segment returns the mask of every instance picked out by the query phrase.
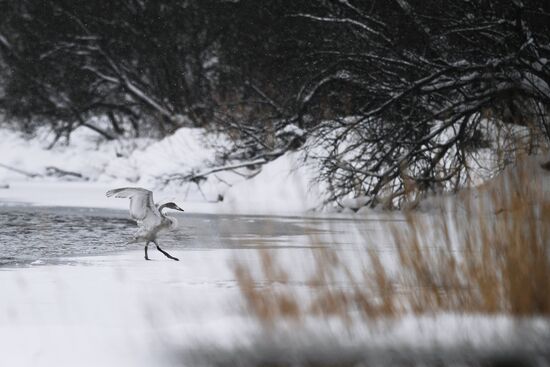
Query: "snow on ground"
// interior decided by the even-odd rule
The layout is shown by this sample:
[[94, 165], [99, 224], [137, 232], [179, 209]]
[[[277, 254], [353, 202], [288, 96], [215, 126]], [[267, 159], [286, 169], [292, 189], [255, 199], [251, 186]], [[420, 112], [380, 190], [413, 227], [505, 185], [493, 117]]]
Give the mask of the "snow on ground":
[[172, 345], [165, 345], [167, 337], [171, 344], [183, 340], [190, 342], [207, 334], [213, 341], [233, 338], [236, 330], [245, 331], [235, 319], [239, 311], [235, 304], [237, 294], [234, 281], [227, 262], [229, 251], [190, 251], [179, 253], [182, 261], [178, 263], [154, 255], [156, 261], [144, 262], [141, 251], [118, 255], [102, 256], [75, 260], [77, 265], [43, 266], [17, 270], [3, 270], [0, 274], [2, 281], [2, 301], [0, 305], [0, 344], [2, 348], [2, 366], [162, 366], [163, 356]]
[[[332, 357], [360, 350], [383, 351], [389, 356], [403, 355], [413, 357], [424, 348], [503, 348], [517, 343], [519, 338], [535, 351], [548, 341], [547, 323], [542, 320], [525, 321], [519, 324], [508, 318], [449, 314], [417, 318], [413, 316], [387, 323], [348, 325], [337, 320], [319, 319], [305, 320], [303, 324], [294, 322], [280, 323], [273, 329], [265, 329], [247, 312], [232, 270], [234, 262], [251, 259], [257, 255], [254, 250], [192, 250], [171, 252], [182, 260], [174, 263], [153, 252], [154, 262], [143, 261], [141, 251], [114, 255], [75, 259], [69, 265], [39, 266], [16, 270], [1, 270], [2, 286], [2, 301], [0, 305], [0, 344], [2, 348], [2, 366], [196, 366], [199, 361], [208, 364], [222, 357], [226, 365], [233, 365], [230, 360], [255, 359], [245, 354], [271, 356], [277, 360], [315, 355]], [[278, 257], [298, 269], [311, 263], [312, 249], [277, 249]], [[291, 283], [296, 292], [309, 292], [306, 281]]]
[[[306, 166], [300, 153], [290, 152], [263, 167], [262, 172], [249, 180], [234, 172], [219, 172], [210, 176], [199, 185], [195, 183], [183, 183], [169, 176], [176, 174], [183, 175], [200, 172], [220, 164], [214, 146], [227, 146], [228, 142], [224, 136], [205, 132], [201, 129], [183, 128], [160, 141], [145, 138], [129, 140], [100, 141], [96, 134], [85, 129], [76, 130], [69, 145], [59, 144], [48, 150], [49, 138], [42, 133], [30, 141], [19, 133], [0, 128], [0, 187], [9, 185], [10, 189], [0, 189], [0, 200], [23, 202], [45, 205], [86, 206], [121, 208], [127, 205], [105, 200], [103, 193], [112, 187], [131, 186], [144, 187], [155, 191], [157, 200], [163, 198], [180, 202], [188, 210], [200, 212], [230, 212], [271, 214], [276, 213], [302, 213], [322, 206], [322, 199], [318, 187], [311, 184], [315, 176], [311, 167]], [[78, 178], [71, 174], [60, 177], [49, 176], [52, 167], [83, 176]]]
[[310, 211], [321, 207], [323, 194], [321, 188], [317, 185], [313, 185], [315, 174], [312, 167], [304, 162], [302, 152], [289, 152], [272, 162], [266, 164], [258, 175], [249, 180], [238, 182], [226, 193], [223, 204], [224, 208], [247, 213], [282, 213]]

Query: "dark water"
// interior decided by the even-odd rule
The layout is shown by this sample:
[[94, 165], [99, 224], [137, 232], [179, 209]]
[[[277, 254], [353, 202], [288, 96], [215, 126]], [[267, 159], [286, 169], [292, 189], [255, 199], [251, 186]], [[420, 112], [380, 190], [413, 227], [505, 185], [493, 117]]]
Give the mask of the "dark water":
[[[126, 211], [101, 209], [17, 206], [0, 206], [0, 266], [13, 266], [64, 263], [71, 257], [103, 254], [112, 252], [141, 249], [143, 244], [125, 244], [137, 229], [135, 222], [130, 220]], [[168, 249], [266, 247], [313, 246], [306, 240], [308, 236], [326, 233], [327, 229], [321, 229], [320, 221], [297, 218], [240, 216], [192, 214], [185, 213], [180, 215], [172, 214], [178, 218], [178, 228], [160, 236], [159, 244]]]

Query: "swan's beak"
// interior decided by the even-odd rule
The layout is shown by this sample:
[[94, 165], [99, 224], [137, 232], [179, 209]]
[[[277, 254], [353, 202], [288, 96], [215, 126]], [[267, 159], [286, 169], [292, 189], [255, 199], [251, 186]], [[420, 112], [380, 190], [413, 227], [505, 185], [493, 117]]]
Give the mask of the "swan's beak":
[[174, 206], [176, 207], [174, 209], [184, 212], [184, 210], [178, 206]]

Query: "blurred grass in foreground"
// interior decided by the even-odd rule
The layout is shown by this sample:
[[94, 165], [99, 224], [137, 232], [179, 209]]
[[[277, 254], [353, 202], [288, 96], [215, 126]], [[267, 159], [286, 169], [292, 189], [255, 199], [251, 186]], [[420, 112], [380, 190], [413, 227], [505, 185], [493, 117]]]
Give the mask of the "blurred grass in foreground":
[[[315, 270], [308, 280], [311, 297], [300, 297], [289, 287], [274, 287], [273, 284], [287, 284], [291, 270], [278, 260], [272, 252], [260, 250], [259, 254], [263, 279], [267, 280], [267, 287], [257, 287], [257, 282], [246, 263], [236, 264], [235, 271], [241, 292], [251, 313], [264, 323], [271, 324], [281, 319], [299, 320], [312, 316], [336, 317], [350, 323], [358, 313], [365, 319], [397, 318], [406, 314], [427, 314], [443, 312], [496, 315], [507, 315], [515, 317], [550, 315], [550, 205], [543, 192], [543, 180], [525, 165], [516, 167], [499, 178], [469, 194], [456, 196], [451, 206], [426, 216], [413, 211], [406, 212], [406, 225], [389, 228], [395, 247], [394, 260], [397, 265], [392, 268], [380, 256], [374, 243], [366, 243], [365, 250], [369, 260], [363, 269], [350, 269], [349, 265], [330, 249], [314, 250]], [[343, 276], [347, 279], [348, 287], [336, 287], [334, 280]]]

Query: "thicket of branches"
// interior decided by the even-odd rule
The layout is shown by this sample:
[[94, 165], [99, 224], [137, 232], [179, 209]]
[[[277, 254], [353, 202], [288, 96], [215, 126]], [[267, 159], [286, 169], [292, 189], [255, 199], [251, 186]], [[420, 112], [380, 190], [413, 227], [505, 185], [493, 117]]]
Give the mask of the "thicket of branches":
[[521, 126], [545, 145], [550, 137], [548, 115], [550, 100], [550, 5], [547, 1], [495, 0], [393, 0], [389, 1], [325, 0], [305, 1], [201, 0], [123, 0], [115, 2], [68, 0], [0, 0], [0, 77], [4, 84], [0, 92], [0, 109], [22, 121], [22, 128], [32, 129], [39, 123], [49, 122], [60, 138], [80, 126], [87, 126], [111, 140], [122, 134], [139, 134], [150, 130], [164, 135], [181, 126], [204, 126], [228, 132], [238, 143], [231, 157], [262, 164], [291, 149], [301, 148], [309, 137], [323, 147], [310, 153], [322, 163], [322, 180], [329, 183], [332, 199], [361, 196], [373, 206], [385, 198], [387, 204], [399, 203], [412, 186], [421, 191], [452, 188], [467, 182], [470, 162], [480, 148], [492, 148], [489, 121], [501, 126]]

